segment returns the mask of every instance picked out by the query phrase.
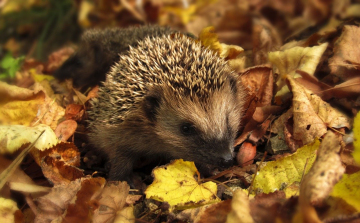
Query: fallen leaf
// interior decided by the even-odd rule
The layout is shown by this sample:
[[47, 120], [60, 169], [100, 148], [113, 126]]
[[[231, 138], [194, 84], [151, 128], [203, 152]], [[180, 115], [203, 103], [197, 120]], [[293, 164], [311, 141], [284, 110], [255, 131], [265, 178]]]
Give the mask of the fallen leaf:
[[282, 41], [280, 35], [276, 29], [270, 22], [265, 19], [254, 18], [254, 22], [253, 31], [252, 37], [253, 35], [253, 57], [254, 65], [261, 65], [269, 63], [268, 58], [268, 52], [274, 51], [275, 50], [281, 46]]
[[67, 119], [71, 119], [76, 121], [80, 121], [82, 119], [85, 112], [84, 106], [83, 105], [75, 104], [70, 104], [66, 107], [65, 112], [65, 118]]
[[357, 26], [345, 25], [341, 35], [337, 41], [334, 46], [334, 55], [329, 61], [329, 65], [332, 73], [333, 73], [346, 79], [350, 75], [351, 75], [350, 71], [356, 68], [360, 63], [360, 57], [358, 53], [360, 51], [359, 44], [360, 46], [360, 41], [358, 37], [360, 34], [360, 28]]
[[231, 203], [231, 210], [227, 217], [226, 222], [227, 223], [250, 223], [254, 222], [254, 221], [250, 213], [250, 209], [249, 200], [247, 193], [246, 194], [244, 190], [238, 189], [233, 193], [233, 197]]
[[336, 128], [340, 128], [345, 127], [350, 128], [349, 119], [342, 113], [334, 108], [332, 108], [329, 104], [325, 102], [319, 97], [308, 90], [299, 84], [292, 78], [288, 78], [291, 88], [293, 95], [293, 103], [292, 107], [293, 111], [294, 126], [293, 131], [294, 139], [298, 140], [302, 140], [303, 144], [311, 143], [315, 138], [319, 138], [326, 133], [328, 127]]
[[16, 222], [15, 219], [15, 212], [19, 210], [15, 201], [8, 199], [0, 197], [0, 221], [3, 223], [12, 223]]
[[90, 12], [94, 10], [95, 6], [93, 2], [86, 1], [82, 1], [79, 8], [78, 17], [78, 22], [81, 26], [87, 28], [85, 27], [90, 27], [91, 23], [88, 17], [90, 13]]
[[76, 146], [72, 143], [60, 143], [48, 150], [42, 152], [34, 151], [32, 152], [35, 160], [39, 165], [42, 169], [44, 176], [55, 185], [69, 182], [84, 176], [83, 169], [76, 168], [80, 165], [80, 154]]
[[297, 78], [301, 76], [295, 72], [298, 70], [308, 73], [309, 75], [313, 75], [319, 62], [322, 55], [326, 49], [329, 43], [324, 43], [320, 45], [312, 47], [295, 47], [282, 51], [270, 52], [268, 55], [269, 61], [275, 65], [278, 68], [280, 76], [276, 82], [277, 86], [277, 92], [275, 96], [275, 99], [279, 104], [284, 96], [286, 99], [286, 95], [289, 91], [286, 85], [285, 81], [287, 77]]
[[48, 75], [42, 74], [37, 72], [35, 68], [31, 68], [33, 69], [29, 69], [28, 71], [33, 79], [34, 79], [35, 82], [40, 82], [44, 80], [51, 81], [49, 80], [53, 80], [55, 79], [54, 76], [50, 75]]
[[52, 53], [48, 56], [48, 62], [45, 69], [47, 73], [52, 73], [62, 65], [64, 61], [68, 59], [74, 52], [74, 49], [69, 47], [64, 47], [59, 50]]
[[340, 143], [338, 138], [333, 132], [329, 131], [325, 136], [320, 146], [318, 151], [316, 160], [312, 166], [311, 170], [306, 174], [302, 182], [300, 193], [300, 203], [302, 198], [303, 198], [312, 205], [317, 205], [321, 204], [324, 200], [331, 192], [332, 188], [341, 177], [345, 171], [345, 169], [342, 165], [339, 154], [340, 150]]
[[70, 137], [74, 134], [77, 127], [77, 122], [73, 120], [65, 120], [59, 124], [55, 130], [55, 133], [59, 140], [63, 142], [67, 142]]
[[212, 182], [207, 182], [200, 185], [195, 176], [199, 177], [199, 173], [193, 162], [184, 161], [180, 159], [171, 163], [164, 167], [158, 167], [153, 170], [154, 180], [152, 184], [145, 190], [146, 197], [163, 202], [168, 202], [170, 206], [170, 210], [190, 208], [207, 204], [219, 202], [219, 198], [216, 196], [217, 188], [216, 184]]
[[42, 137], [38, 140], [34, 146], [39, 150], [45, 150], [53, 146], [58, 143], [58, 139], [53, 131], [50, 127], [46, 125], [41, 124], [34, 127], [28, 127], [19, 125], [7, 126], [0, 126], [0, 154], [6, 154], [13, 153], [23, 145], [27, 143], [33, 142], [38, 136], [40, 132], [45, 131]]
[[40, 106], [37, 114], [37, 118], [31, 123], [31, 125], [35, 125], [39, 123], [49, 125], [54, 131], [56, 128], [59, 120], [64, 116], [65, 112], [64, 108], [57, 103], [55, 99], [55, 95], [51, 88], [51, 87], [48, 81], [44, 81], [40, 82], [36, 82], [33, 87], [35, 92], [45, 92], [45, 102]]
[[[234, 45], [229, 45], [222, 43], [219, 42], [217, 34], [215, 32], [215, 28], [211, 26], [203, 29], [199, 35], [199, 39], [202, 45], [212, 50], [222, 58], [223, 58], [230, 61], [233, 60], [237, 60], [237, 56], [244, 51], [244, 49], [238, 46]], [[233, 67], [238, 65], [236, 64], [232, 64], [234, 65], [229, 64]]]
[[354, 119], [353, 130], [354, 137], [354, 141], [353, 143], [354, 145], [354, 149], [353, 156], [355, 160], [359, 165], [360, 163], [360, 113], [359, 111]]
[[[311, 142], [316, 138], [322, 137], [327, 131], [327, 126], [317, 113], [317, 109], [322, 109], [318, 107], [314, 108], [311, 102], [312, 98], [316, 95], [311, 95], [305, 88], [300, 85], [293, 79], [288, 78], [293, 95], [293, 105], [292, 105], [294, 125], [293, 128], [293, 135], [294, 139], [299, 140], [305, 145]], [[317, 100], [321, 100], [320, 98]]]
[[316, 157], [316, 150], [320, 147], [320, 142], [317, 140], [311, 144], [307, 145], [300, 148], [293, 154], [279, 159], [280, 160], [267, 162], [265, 167], [262, 167], [255, 177], [253, 185], [253, 190], [257, 191], [261, 191], [264, 193], [268, 193], [273, 192], [277, 190], [284, 189], [288, 185], [290, 185], [295, 182], [300, 182], [302, 177], [303, 173], [307, 173], [310, 169]]
[[267, 66], [256, 66], [247, 69], [240, 74], [240, 78], [242, 82], [242, 84], [246, 87], [248, 91], [248, 95], [253, 95], [257, 98], [256, 103], [256, 107], [260, 107], [270, 105], [272, 100], [273, 94], [272, 95], [273, 89], [273, 76], [271, 68]]
[[133, 207], [127, 205], [132, 205], [127, 203], [127, 197], [132, 196], [136, 196], [136, 199], [131, 202], [134, 202], [142, 197], [139, 195], [129, 195], [129, 185], [125, 182], [117, 182], [115, 183], [108, 183], [92, 197], [91, 202], [95, 205], [94, 207], [95, 211], [92, 220], [95, 222], [135, 222], [135, 218], [133, 212]]
[[331, 88], [325, 90], [320, 93], [327, 95], [326, 96], [326, 98], [332, 98], [330, 97], [339, 98], [355, 97], [358, 96], [360, 93], [360, 77], [353, 77], [355, 78], [350, 78], [350, 79], [346, 81]]
[[[250, 200], [250, 211], [254, 222], [274, 222], [278, 221], [287, 222], [291, 222], [289, 218], [290, 218], [292, 214], [291, 211], [296, 207], [289, 208], [290, 205], [286, 203], [285, 194], [283, 191], [277, 191], [272, 193], [266, 194], [259, 194]], [[295, 203], [295, 202], [288, 198], [289, 203]]]
[[4, 125], [19, 124], [29, 126], [38, 116], [39, 109], [45, 100], [45, 96], [44, 92], [40, 92], [36, 93], [30, 90], [18, 87], [1, 82], [0, 83], [0, 93], [1, 97], [0, 102], [0, 124]]
[[358, 173], [349, 174], [345, 174], [343, 175], [341, 180], [333, 187], [331, 194], [331, 196], [337, 197], [342, 199], [355, 208], [359, 213], [360, 209], [360, 182], [359, 180], [360, 176], [360, 172], [356, 172]]
[[[303, 217], [305, 221], [310, 222], [321, 222], [312, 206], [319, 206], [323, 204], [325, 200], [329, 195], [334, 185], [338, 182], [345, 171], [345, 169], [342, 165], [339, 154], [340, 146], [339, 137], [334, 134], [333, 132], [329, 131], [325, 136], [318, 150], [316, 160], [312, 166], [310, 170], [305, 176], [301, 183], [299, 200], [301, 212]], [[307, 213], [310, 212], [311, 214]]]
[[106, 181], [102, 178], [81, 178], [68, 183], [56, 185], [52, 188], [51, 192], [44, 196], [40, 197], [35, 200], [37, 204], [37, 211], [36, 215], [35, 222], [48, 222], [55, 221], [78, 222], [78, 223], [85, 222], [89, 222], [91, 218], [91, 210], [89, 202], [93, 194], [102, 188]]

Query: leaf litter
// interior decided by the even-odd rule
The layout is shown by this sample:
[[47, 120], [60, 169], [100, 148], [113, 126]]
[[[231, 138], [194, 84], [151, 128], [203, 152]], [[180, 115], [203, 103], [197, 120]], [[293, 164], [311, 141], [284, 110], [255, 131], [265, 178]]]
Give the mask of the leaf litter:
[[[64, 46], [49, 55], [46, 62], [42, 62], [27, 46], [46, 46], [57, 41], [42, 37], [35, 30], [50, 23], [43, 24], [29, 18], [27, 24], [18, 23], [14, 38], [4, 35], [0, 40], [5, 50], [14, 54], [1, 55], [0, 77], [9, 83], [0, 82], [0, 142], [3, 164], [0, 168], [3, 173], [14, 158], [30, 143], [34, 141], [39, 131], [46, 129], [42, 144], [38, 142], [29, 155], [8, 179], [0, 194], [3, 200], [0, 210], [2, 222], [19, 222], [27, 216], [31, 222], [63, 221], [68, 222], [128, 222], [179, 221], [202, 222], [262, 222], [266, 221], [299, 222], [334, 222], [359, 219], [359, 138], [359, 40], [358, 5], [347, 1], [334, 0], [330, 3], [314, 1], [271, 1], [267, 2], [218, 0], [212, 1], [186, 1], [157, 3], [153, 1], [145, 1], [140, 4], [124, 1], [115, 2], [104, 0], [101, 5], [90, 1], [77, 1], [77, 8], [68, 14], [74, 13], [74, 25], [84, 28], [109, 25], [126, 26], [147, 22], [167, 25], [199, 36], [198, 41], [225, 59], [238, 75], [248, 92], [245, 113], [241, 121], [240, 134], [235, 142], [238, 166], [225, 170], [208, 179], [201, 180], [194, 163], [178, 160], [153, 170], [154, 179], [151, 185], [150, 174], [143, 173], [133, 180], [136, 191], [131, 190], [126, 182], [106, 182], [106, 163], [101, 156], [92, 150], [86, 139], [86, 110], [90, 108], [88, 99], [96, 97], [97, 87], [81, 92], [73, 88], [71, 82], [56, 84], [52, 74], [74, 51], [73, 47]], [[9, 28], [9, 15], [18, 15], [24, 10], [47, 9], [49, 1], [33, 1], [22, 4], [22, 0], [0, 2], [0, 31]], [[14, 201], [21, 202], [11, 196], [11, 191], [19, 191], [25, 199], [19, 207]], [[29, 35], [27, 42], [18, 37], [25, 34]]]

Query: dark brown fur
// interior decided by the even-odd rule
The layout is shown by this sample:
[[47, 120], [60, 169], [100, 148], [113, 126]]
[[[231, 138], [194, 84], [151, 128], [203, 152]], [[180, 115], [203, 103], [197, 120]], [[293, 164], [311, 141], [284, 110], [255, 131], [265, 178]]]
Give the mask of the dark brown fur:
[[91, 143], [107, 153], [112, 165], [109, 178], [113, 180], [122, 180], [127, 179], [133, 168], [135, 161], [142, 157], [165, 157], [169, 159], [181, 158], [201, 164], [209, 164], [221, 166], [227, 166], [232, 165], [233, 155], [233, 142], [239, 127], [244, 98], [243, 87], [224, 60], [219, 58], [211, 51], [202, 47], [184, 35], [175, 35], [152, 38], [146, 38], [136, 47], [130, 49], [127, 55], [123, 55], [110, 71], [104, 84], [100, 89], [98, 98], [93, 101], [93, 107], [90, 113], [90, 127], [92, 132], [89, 137]]
[[73, 78], [73, 85], [78, 88], [85, 88], [90, 86], [94, 86], [105, 80], [106, 73], [107, 73], [112, 65], [119, 60], [119, 55], [127, 53], [130, 46], [136, 47], [139, 41], [146, 37], [161, 36], [165, 34], [169, 34], [173, 32], [169, 28], [156, 26], [145, 26], [141, 27], [133, 27], [125, 29], [118, 28], [98, 29], [89, 30], [84, 33], [81, 39], [79, 47], [75, 54], [70, 57], [54, 74], [57, 79], [62, 80]]

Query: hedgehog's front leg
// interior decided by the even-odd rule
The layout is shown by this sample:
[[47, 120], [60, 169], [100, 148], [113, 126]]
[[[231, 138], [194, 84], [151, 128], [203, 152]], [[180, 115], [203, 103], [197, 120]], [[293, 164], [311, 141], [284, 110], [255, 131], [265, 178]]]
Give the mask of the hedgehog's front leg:
[[133, 169], [133, 165], [135, 161], [130, 155], [127, 155], [123, 153], [124, 149], [117, 149], [115, 156], [116, 157], [108, 157], [110, 158], [111, 166], [108, 179], [111, 180], [115, 181], [120, 180], [124, 180], [130, 183], [131, 183], [131, 177]]

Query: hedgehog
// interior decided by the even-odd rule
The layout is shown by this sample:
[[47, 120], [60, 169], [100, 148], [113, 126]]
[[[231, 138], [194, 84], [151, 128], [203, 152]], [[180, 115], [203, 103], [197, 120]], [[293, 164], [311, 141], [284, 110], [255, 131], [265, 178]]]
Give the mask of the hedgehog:
[[161, 31], [161, 35], [149, 35], [128, 48], [127, 52], [120, 55], [118, 60], [110, 69], [106, 75], [106, 79], [99, 88], [98, 97], [92, 100], [92, 106], [89, 112], [89, 140], [92, 145], [106, 153], [111, 164], [109, 175], [109, 180], [125, 180], [129, 182], [133, 173], [134, 163], [142, 158], [155, 158], [160, 157], [170, 160], [179, 158], [189, 161], [193, 161], [198, 165], [212, 165], [220, 167], [229, 167], [233, 165], [234, 150], [233, 146], [234, 140], [238, 132], [244, 104], [245, 89], [240, 80], [226, 62], [210, 49], [204, 47], [198, 42], [181, 33], [168, 31]]
[[136, 47], [139, 41], [148, 36], [151, 37], [159, 36], [175, 32], [168, 27], [164, 27], [147, 25], [148, 26], [136, 27], [132, 27], [124, 29], [119, 28], [91, 29], [87, 31], [82, 35], [79, 47], [76, 53], [74, 54], [57, 70], [53, 74], [58, 80], [73, 79], [73, 85], [77, 88], [85, 89], [96, 85], [104, 81], [107, 73], [112, 65], [119, 60], [119, 55], [127, 53], [130, 46]]

